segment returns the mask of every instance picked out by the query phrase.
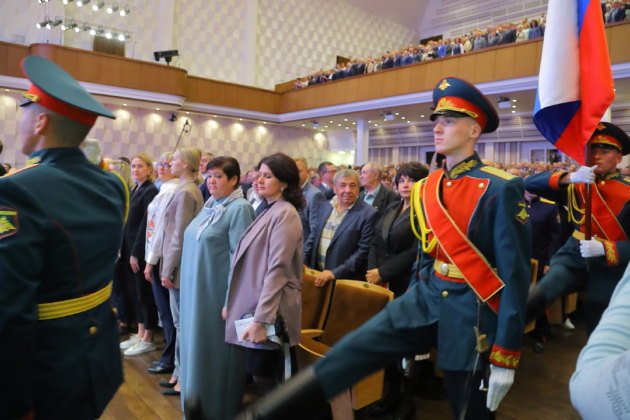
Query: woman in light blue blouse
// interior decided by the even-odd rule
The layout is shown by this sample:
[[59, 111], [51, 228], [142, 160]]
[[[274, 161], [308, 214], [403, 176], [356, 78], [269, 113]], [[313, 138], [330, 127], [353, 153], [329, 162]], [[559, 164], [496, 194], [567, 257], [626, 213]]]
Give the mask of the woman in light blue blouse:
[[182, 402], [185, 410], [192, 410], [189, 415], [209, 419], [231, 419], [239, 412], [245, 384], [244, 348], [224, 343], [225, 323], [221, 315], [226, 296], [231, 258], [242, 235], [255, 217], [253, 208], [244, 197], [240, 185], [240, 167], [235, 158], [219, 156], [208, 163], [207, 181], [211, 195], [202, 210], [185, 230], [181, 269], [180, 299], [180, 348], [181, 356], [180, 375]]

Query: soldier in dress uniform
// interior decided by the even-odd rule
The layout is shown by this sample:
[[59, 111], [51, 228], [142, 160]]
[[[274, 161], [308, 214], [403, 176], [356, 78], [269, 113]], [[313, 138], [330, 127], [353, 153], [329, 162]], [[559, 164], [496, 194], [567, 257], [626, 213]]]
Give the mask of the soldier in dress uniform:
[[416, 184], [412, 194], [412, 216], [422, 249], [413, 283], [405, 294], [391, 302], [386, 308], [360, 328], [349, 334], [330, 350], [325, 357], [270, 395], [251, 406], [242, 416], [248, 418], [282, 418], [314, 413], [323, 400], [329, 399], [367, 375], [407, 355], [424, 353], [433, 345], [437, 346], [439, 367], [444, 371], [444, 382], [455, 418], [490, 419], [513, 382], [514, 372], [519, 363], [530, 268], [530, 232], [527, 213], [523, 199], [523, 180], [483, 164], [473, 148], [481, 134], [494, 131], [498, 125], [498, 116], [486, 97], [464, 80], [450, 77], [440, 80], [433, 92], [434, 112], [432, 116], [436, 152], [445, 155], [445, 165]]
[[29, 56], [22, 61], [22, 70], [32, 85], [25, 94], [18, 133], [23, 153], [29, 156], [26, 168], [0, 179], [0, 344], [0, 374], [3, 384], [0, 394], [0, 418], [91, 419], [99, 417], [123, 380], [116, 323], [110, 300], [113, 271], [122, 235], [128, 197], [127, 187], [116, 175], [106, 172], [89, 162], [79, 148], [99, 115], [114, 119], [113, 114], [96, 100], [64, 70], [43, 57]]
[[[551, 260], [549, 271], [529, 296], [527, 313], [528, 319], [533, 319], [558, 298], [576, 291], [586, 291], [585, 313], [588, 333], [593, 331], [607, 306], [613, 291], [621, 278], [630, 259], [630, 202], [630, 178], [623, 177], [617, 167], [624, 155], [630, 153], [630, 139], [625, 132], [613, 124], [602, 121], [598, 126], [590, 140], [593, 167], [581, 167], [575, 173], [558, 172], [554, 173], [546, 172], [529, 177], [526, 181], [527, 190], [554, 201], [566, 203], [569, 208], [569, 216], [576, 226], [573, 234]], [[592, 189], [592, 239], [585, 240], [584, 210], [586, 184], [590, 184]]]

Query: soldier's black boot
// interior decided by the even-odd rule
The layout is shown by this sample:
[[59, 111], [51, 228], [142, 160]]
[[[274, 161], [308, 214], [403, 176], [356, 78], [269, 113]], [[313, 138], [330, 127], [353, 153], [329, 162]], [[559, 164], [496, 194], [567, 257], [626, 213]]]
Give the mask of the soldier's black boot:
[[313, 368], [309, 367], [275, 389], [249, 406], [236, 417], [237, 420], [262, 420], [303, 419], [324, 419], [328, 417], [329, 407], [322, 387], [314, 372]]

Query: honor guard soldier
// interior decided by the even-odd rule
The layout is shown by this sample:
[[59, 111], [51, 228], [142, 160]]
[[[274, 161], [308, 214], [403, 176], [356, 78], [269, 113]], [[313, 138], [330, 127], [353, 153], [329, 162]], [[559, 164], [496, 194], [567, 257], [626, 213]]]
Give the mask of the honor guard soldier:
[[346, 336], [315, 364], [273, 393], [248, 408], [242, 418], [297, 418], [299, 413], [313, 413], [318, 406], [362, 378], [405, 356], [424, 353], [433, 345], [437, 347], [438, 365], [444, 372], [444, 381], [455, 419], [490, 419], [513, 382], [514, 371], [519, 365], [530, 269], [530, 229], [523, 197], [523, 180], [483, 164], [473, 149], [480, 135], [494, 131], [498, 125], [498, 116], [486, 97], [473, 86], [461, 79], [445, 78], [438, 83], [433, 92], [434, 112], [431, 116], [436, 152], [445, 155], [445, 165], [415, 185], [412, 195], [412, 217], [422, 248], [413, 283], [407, 291], [364, 325]]
[[27, 167], [0, 180], [0, 358], [3, 362], [0, 371], [4, 384], [0, 393], [0, 418], [83, 419], [98, 418], [123, 380], [117, 329], [110, 299], [114, 265], [121, 240], [128, 198], [127, 188], [118, 177], [89, 162], [79, 148], [99, 115], [114, 119], [113, 114], [96, 100], [64, 70], [43, 57], [29, 56], [22, 61], [22, 70], [32, 85], [25, 94], [18, 133], [23, 153], [28, 155]]
[[[529, 177], [526, 181], [527, 190], [552, 200], [565, 203], [569, 208], [569, 218], [576, 225], [573, 234], [551, 260], [549, 271], [531, 294], [528, 303], [527, 318], [533, 319], [558, 298], [576, 291], [586, 291], [585, 313], [588, 333], [593, 331], [607, 306], [613, 291], [621, 278], [630, 259], [630, 242], [628, 238], [630, 231], [630, 178], [623, 177], [617, 167], [624, 155], [630, 153], [630, 139], [620, 128], [611, 123], [601, 122], [589, 141], [593, 167], [580, 167], [575, 173], [558, 172], [554, 173], [546, 172]], [[591, 185], [592, 195], [591, 203], [592, 215], [592, 239], [585, 240], [585, 205], [587, 184]]]

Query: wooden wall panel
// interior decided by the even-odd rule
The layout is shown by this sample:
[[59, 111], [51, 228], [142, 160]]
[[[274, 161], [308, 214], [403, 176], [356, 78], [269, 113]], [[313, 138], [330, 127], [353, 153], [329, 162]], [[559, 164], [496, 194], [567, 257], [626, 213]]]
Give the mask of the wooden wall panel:
[[20, 66], [20, 61], [30, 53], [28, 47], [4, 42], [0, 42], [0, 74], [13, 77], [23, 77]]
[[32, 44], [30, 48], [30, 53], [46, 57], [54, 61], [63, 67], [78, 80], [93, 83], [154, 92], [184, 96], [186, 89], [186, 78], [187, 74], [185, 70], [138, 60], [129, 59], [101, 53], [49, 44]]
[[609, 52], [612, 63], [621, 63], [630, 61], [630, 48], [628, 45], [630, 38], [630, 22], [621, 22], [606, 28], [608, 38]]

